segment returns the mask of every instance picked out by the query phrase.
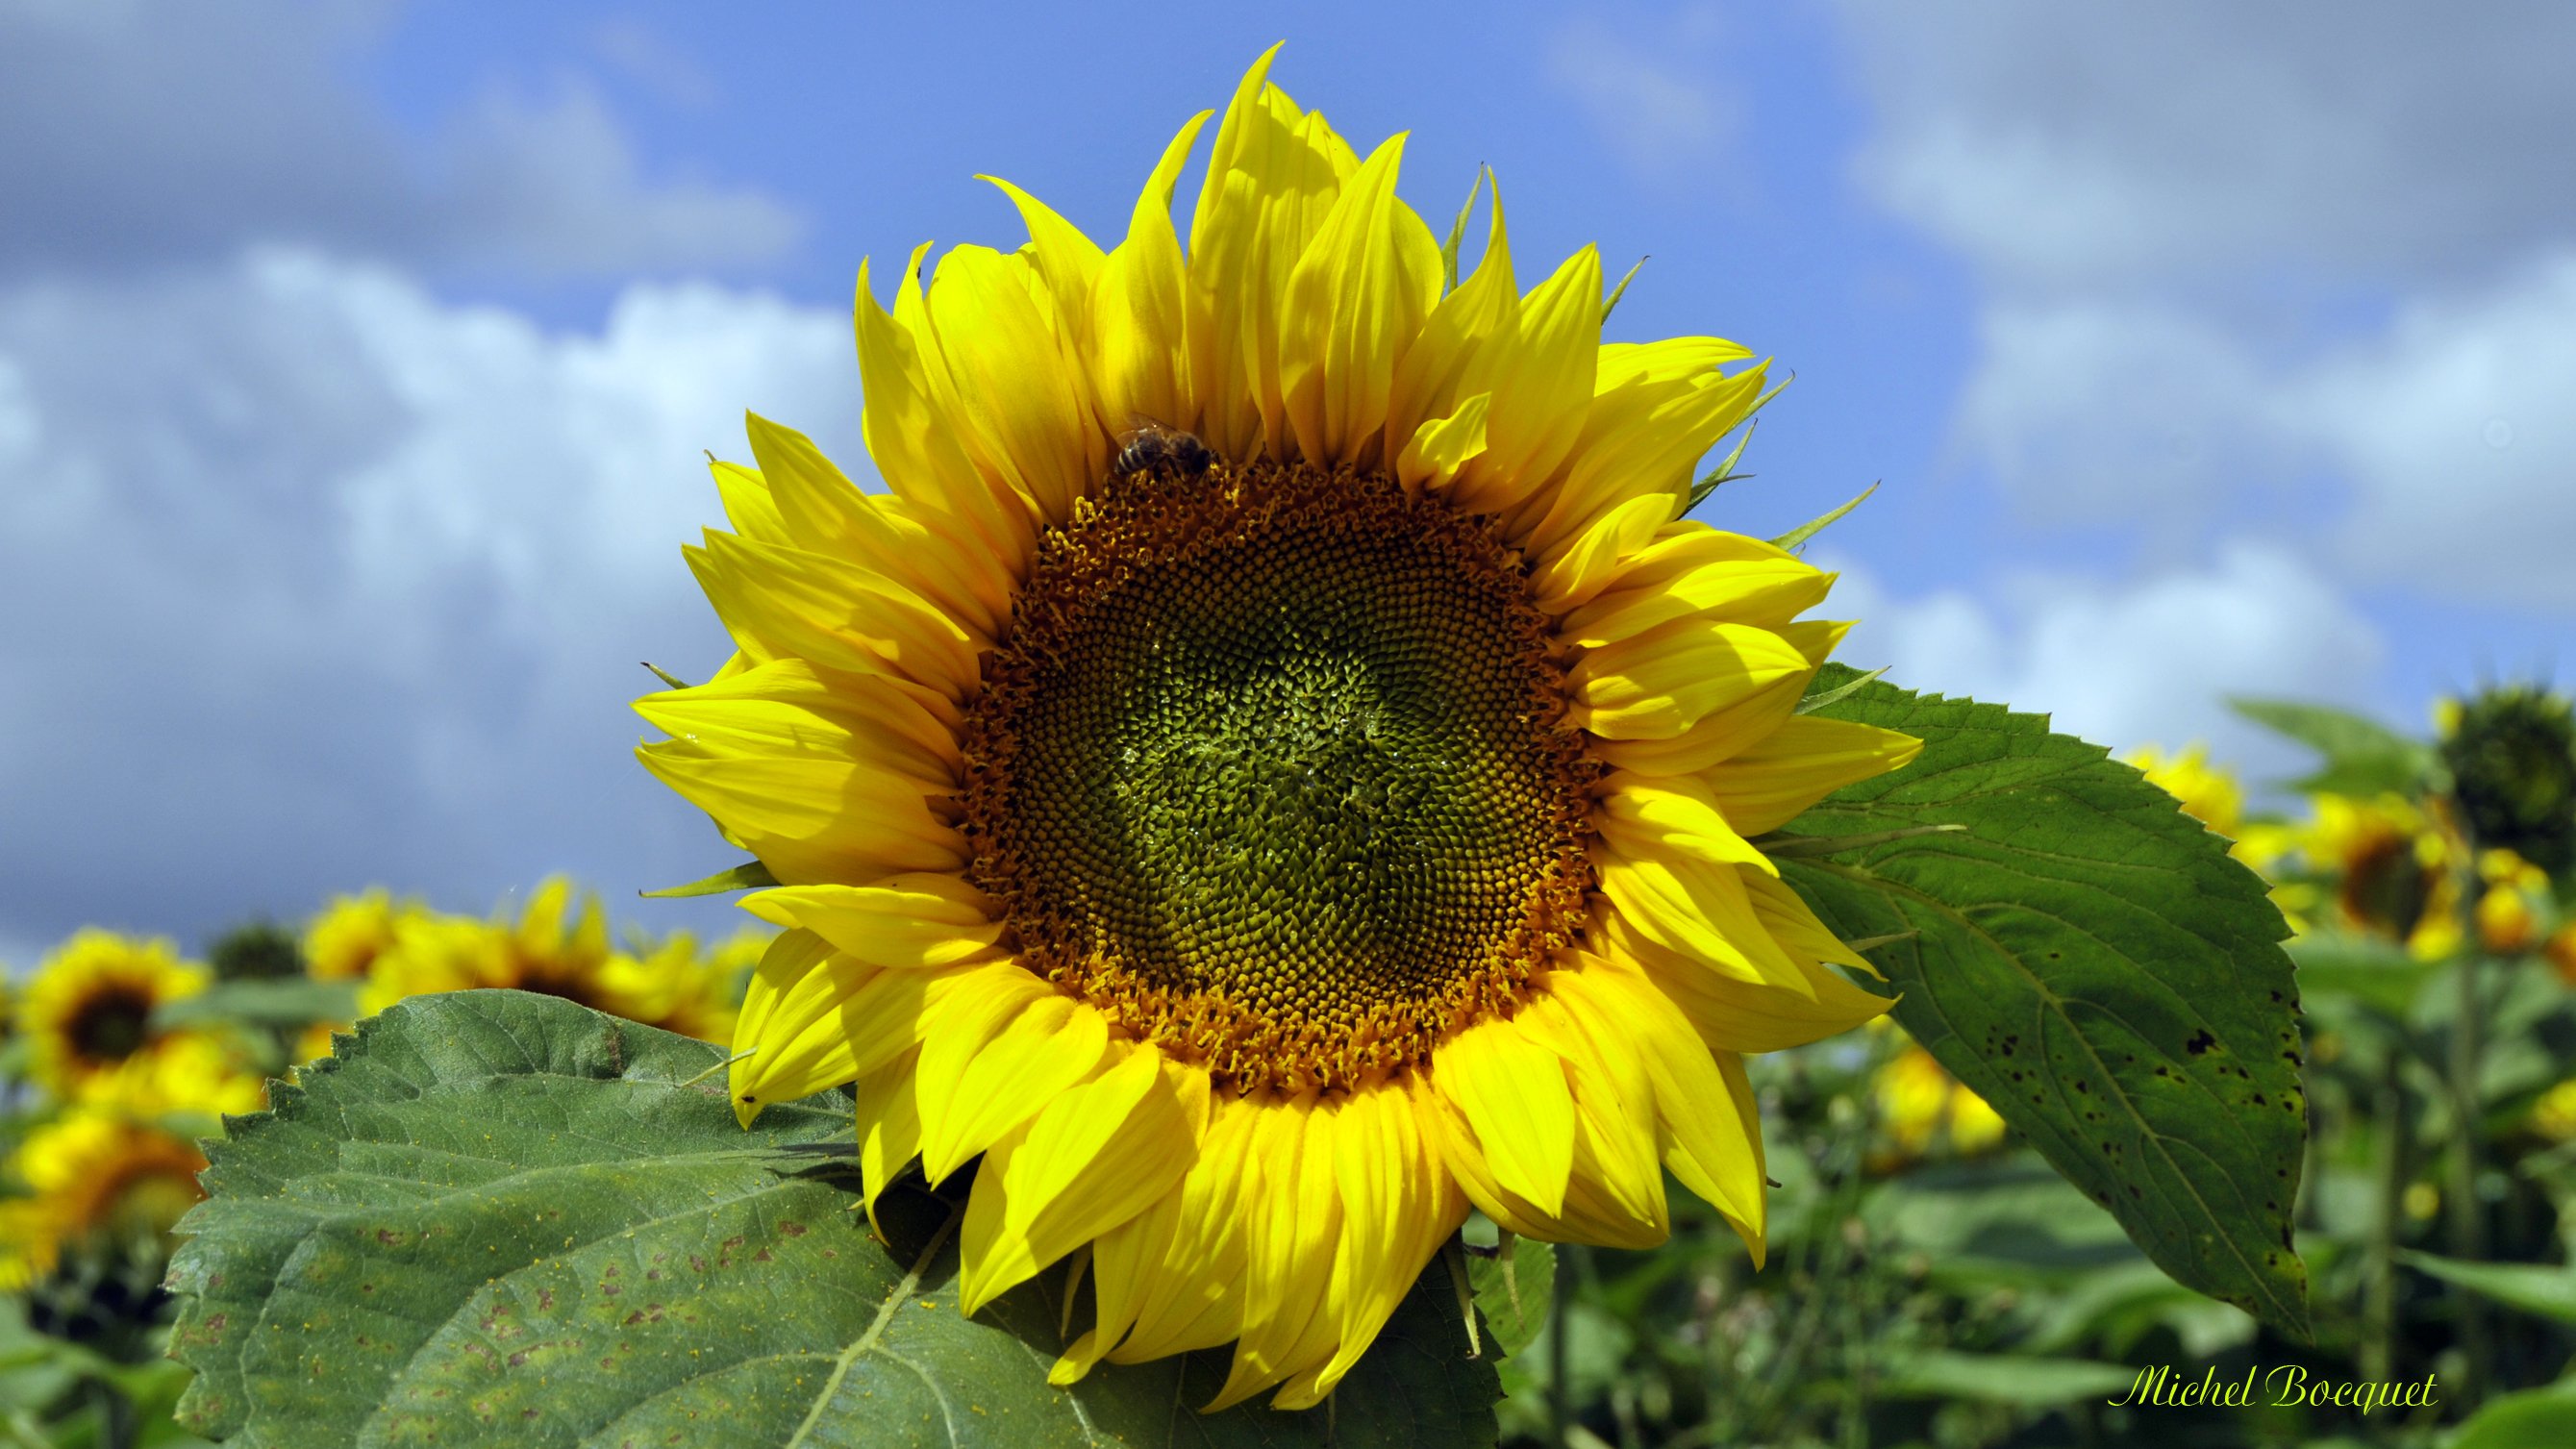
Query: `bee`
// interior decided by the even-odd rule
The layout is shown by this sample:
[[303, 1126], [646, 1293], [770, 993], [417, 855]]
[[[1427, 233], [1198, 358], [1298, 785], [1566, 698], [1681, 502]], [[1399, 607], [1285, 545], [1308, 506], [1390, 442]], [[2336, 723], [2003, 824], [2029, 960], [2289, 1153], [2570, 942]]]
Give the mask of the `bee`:
[[1214, 460], [1213, 454], [1196, 434], [1147, 422], [1122, 436], [1122, 446], [1111, 465], [1112, 476], [1124, 477], [1159, 470], [1175, 477], [1190, 477], [1205, 472]]

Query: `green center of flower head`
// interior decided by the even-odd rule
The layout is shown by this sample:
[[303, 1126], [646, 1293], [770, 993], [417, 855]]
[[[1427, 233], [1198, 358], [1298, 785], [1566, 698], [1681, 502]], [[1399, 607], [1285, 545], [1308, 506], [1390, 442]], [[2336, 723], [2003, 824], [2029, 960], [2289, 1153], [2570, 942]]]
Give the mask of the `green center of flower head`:
[[118, 982], [102, 987], [79, 1005], [66, 1022], [65, 1037], [82, 1059], [99, 1063], [121, 1062], [141, 1048], [149, 1038], [149, 1022], [155, 999], [148, 990]]
[[1003, 902], [1025, 961], [1102, 1006], [1133, 1031], [1202, 1060], [1245, 1089], [1350, 1086], [1420, 1060], [1443, 1032], [1507, 1003], [1548, 950], [1571, 938], [1588, 878], [1579, 838], [1589, 766], [1577, 734], [1561, 725], [1563, 686], [1517, 561], [1481, 524], [1375, 477], [1258, 465], [1116, 477], [1044, 541], [967, 727], [967, 821], [978, 884]]

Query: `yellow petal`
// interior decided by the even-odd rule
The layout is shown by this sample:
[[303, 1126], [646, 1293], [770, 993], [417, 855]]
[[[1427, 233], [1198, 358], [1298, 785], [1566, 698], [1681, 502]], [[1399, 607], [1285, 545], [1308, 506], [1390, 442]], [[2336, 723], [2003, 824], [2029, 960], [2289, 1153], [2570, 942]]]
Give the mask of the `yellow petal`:
[[1759, 921], [1742, 874], [1735, 868], [1660, 849], [1635, 856], [1607, 842], [1595, 855], [1602, 897], [1635, 932], [1662, 947], [1741, 980], [1796, 991], [1807, 990], [1806, 980]]
[[886, 576], [837, 559], [799, 549], [763, 544], [721, 533], [709, 533], [704, 547], [683, 552], [719, 616], [738, 639], [749, 635], [775, 654], [791, 654], [846, 673], [893, 673], [957, 700], [978, 683], [976, 651], [985, 644], [938, 608]]
[[1095, 1079], [1054, 1096], [1025, 1127], [1001, 1138], [988, 1153], [972, 1190], [961, 1239], [960, 1305], [967, 1314], [1171, 1193], [1194, 1157], [1209, 1098], [1206, 1075], [1170, 1064], [1156, 1047], [1131, 1047]]
[[1380, 146], [1353, 176], [1291, 272], [1281, 314], [1279, 374], [1287, 420], [1300, 456], [1317, 465], [1378, 466], [1394, 373], [1439, 295], [1439, 248], [1422, 222], [1394, 193], [1405, 137], [1397, 135]]
[[1362, 1356], [1440, 1246], [1463, 1223], [1469, 1204], [1441, 1163], [1436, 1145], [1424, 1132], [1413, 1100], [1402, 1088], [1380, 1086], [1352, 1094], [1335, 1115], [1335, 1175], [1343, 1203], [1342, 1232], [1329, 1299], [1339, 1342], [1330, 1359], [1315, 1370], [1292, 1376], [1272, 1402], [1280, 1409], [1302, 1409], [1320, 1402]]
[[1630, 639], [1585, 652], [1567, 676], [1576, 705], [1573, 722], [1608, 740], [1663, 740], [1675, 738], [1707, 716], [1800, 682], [1813, 666], [1790, 642], [1774, 631], [1694, 617], [1673, 621]]
[[1668, 1220], [1655, 1135], [1655, 1100], [1652, 1081], [1632, 1043], [1621, 1037], [1597, 1035], [1558, 988], [1566, 972], [1553, 970], [1540, 977], [1517, 1020], [1525, 1032], [1557, 1054], [1564, 1063], [1576, 1106], [1575, 1154], [1568, 1181], [1569, 1204], [1581, 1196], [1597, 1204], [1589, 1209], [1662, 1234]]
[[727, 518], [735, 533], [763, 542], [783, 544], [792, 542], [775, 500], [762, 476], [756, 470], [710, 458], [709, 464]]
[[941, 711], [953, 715], [954, 706], [938, 694], [889, 676], [839, 675], [826, 680], [807, 660], [781, 659], [758, 664], [711, 683], [644, 696], [632, 706], [647, 722], [709, 754], [854, 759], [942, 794], [956, 786], [962, 764], [951, 723], [943, 722]]
[[[1595, 597], [1617, 578], [1623, 561], [1646, 546], [1676, 512], [1676, 500], [1665, 494], [1654, 493], [1630, 499], [1607, 510], [1551, 557], [1533, 576], [1531, 586], [1538, 608], [1559, 614]], [[1534, 536], [1531, 543], [1543, 546], [1545, 535]]]
[[754, 915], [781, 926], [813, 931], [849, 958], [874, 966], [897, 969], [941, 969], [995, 957], [1002, 926], [991, 918], [991, 902], [957, 875], [920, 873], [892, 877], [873, 886], [812, 885], [766, 890], [746, 897], [741, 905]]
[[754, 968], [735, 1030], [729, 1088], [739, 1119], [747, 1125], [765, 1105], [801, 1098], [876, 1071], [909, 1049], [918, 1038], [920, 1014], [931, 997], [931, 981], [924, 973], [887, 973], [834, 954], [817, 936], [793, 930], [777, 938]]
[[1091, 336], [1103, 421], [1113, 432], [1150, 423], [1195, 430], [1200, 419], [1190, 371], [1190, 296], [1180, 244], [1171, 222], [1172, 190], [1208, 112], [1193, 117], [1169, 144], [1133, 210], [1127, 239], [1104, 263], [1092, 295]]
[[1722, 813], [1705, 783], [1697, 777], [1650, 777], [1614, 770], [1601, 781], [1601, 807], [1594, 817], [1595, 826], [1612, 846], [1632, 858], [1649, 858], [1662, 851], [1681, 851], [1714, 866], [1740, 865], [1776, 875], [1776, 866], [1742, 836]]
[[[941, 400], [949, 391], [945, 377], [929, 372], [912, 330], [878, 307], [871, 292], [867, 263], [862, 263], [853, 314], [866, 404], [861, 419], [864, 442], [892, 494], [914, 505], [957, 520], [961, 528], [987, 545], [995, 570], [1016, 579], [1034, 542], [1031, 520], [1035, 505], [994, 474], [989, 476], [973, 462], [961, 440], [968, 423]], [[917, 279], [907, 271], [901, 290], [918, 303]]]
[[1652, 1088], [1656, 1138], [1663, 1164], [1685, 1185], [1719, 1209], [1752, 1242], [1761, 1239], [1764, 1203], [1758, 1120], [1744, 1109], [1728, 1086], [1717, 1059], [1678, 1008], [1642, 976], [1593, 957], [1576, 970], [1551, 974], [1551, 990], [1582, 1022], [1595, 1041], [1616, 1041], [1643, 1066]]
[[1107, 464], [1107, 441], [1074, 374], [1054, 310], [1041, 304], [1041, 287], [1032, 261], [973, 246], [959, 246], [942, 258], [925, 299], [929, 343], [945, 365], [957, 414], [966, 422], [968, 453], [1038, 505], [1045, 518], [1060, 522]]
[[1776, 630], [1825, 598], [1834, 577], [1767, 543], [1686, 521], [1667, 526], [1655, 542], [1625, 563], [1610, 589], [1565, 616], [1558, 629], [1562, 638], [1589, 649], [1618, 642], [1675, 619], [1696, 615]]
[[1100, 246], [1050, 207], [1011, 182], [981, 174], [977, 178], [996, 186], [1012, 201], [1031, 237], [1026, 249], [1060, 310], [1065, 329], [1073, 336], [1088, 335], [1090, 299], [1107, 258]]
[[1717, 806], [1738, 831], [1750, 835], [1777, 829], [1841, 786], [1881, 775], [1911, 762], [1922, 750], [1920, 739], [1858, 723], [1793, 715], [1767, 736], [1706, 773], [1706, 785]]
[[1879, 970], [1827, 928], [1799, 895], [1782, 881], [1740, 872], [1763, 928], [1796, 960], [1840, 963], [1873, 977], [1881, 977]]
[[780, 881], [791, 884], [874, 878], [911, 871], [956, 871], [970, 858], [964, 838], [930, 811], [925, 785], [863, 764], [829, 758], [715, 754], [690, 741], [673, 740], [638, 747], [639, 761], [683, 797], [714, 817], [732, 839], [757, 855]]
[[932, 1008], [916, 1083], [922, 1122], [922, 1154], [925, 1172], [935, 1184], [1028, 1120], [1052, 1100], [1096, 1072], [1108, 1045], [1106, 1020], [1095, 1007], [1072, 1000], [1023, 970], [1016, 981], [997, 974], [988, 990], [957, 997], [953, 1008]]
[[1708, 337], [1676, 337], [1645, 343], [1603, 343], [1599, 351], [1597, 388], [1604, 393], [1633, 381], [1663, 381], [1702, 375], [1727, 362], [1745, 359], [1753, 355], [1752, 350], [1730, 340]]
[[1463, 1030], [1439, 1047], [1430, 1076], [1472, 1127], [1498, 1184], [1550, 1215], [1561, 1210], [1574, 1152], [1575, 1104], [1560, 1059], [1507, 1019], [1489, 1018]]
[[1526, 530], [1530, 549], [1551, 559], [1611, 515], [1640, 499], [1654, 499], [1662, 506], [1658, 525], [1681, 512], [1697, 463], [1721, 437], [1741, 424], [1759, 398], [1763, 375], [1758, 367], [1734, 378], [1710, 376], [1674, 382], [1636, 382], [1591, 400], [1581, 442], [1562, 483], [1547, 499], [1544, 515]]
[[1216, 1101], [1196, 1158], [1177, 1187], [1145, 1212], [1103, 1234], [1095, 1244], [1093, 1267], [1099, 1328], [1058, 1363], [1054, 1382], [1071, 1382], [1101, 1356], [1123, 1363], [1133, 1363], [1227, 1343], [1241, 1334], [1246, 1243], [1244, 1200], [1254, 1186], [1248, 1158], [1263, 1104], [1227, 1095]]
[[1492, 199], [1490, 240], [1476, 272], [1434, 306], [1415, 342], [1396, 369], [1390, 393], [1387, 444], [1389, 452], [1402, 453], [1419, 444], [1418, 432], [1437, 420], [1454, 414], [1473, 390], [1466, 385], [1476, 362], [1496, 337], [1514, 324], [1519, 306], [1498, 186]]
[[876, 1206], [881, 1195], [914, 1159], [919, 1152], [919, 1122], [914, 1087], [916, 1057], [909, 1050], [873, 1072], [857, 1078], [853, 1085], [864, 1205], [872, 1230], [883, 1236]]
[[[1683, 1013], [1712, 1050], [1746, 1053], [1782, 1050], [1835, 1035], [1885, 1013], [1893, 1002], [1865, 991], [1785, 940], [1782, 945], [1802, 978], [1803, 990], [1749, 982], [1646, 940], [1614, 913], [1597, 923], [1589, 935], [1603, 957], [1636, 964]], [[1756, 894], [1756, 914], [1771, 923]], [[1745, 874], [1749, 893], [1758, 879]]]
[[1590, 743], [1593, 756], [1612, 766], [1648, 776], [1698, 775], [1761, 741], [1792, 716], [1814, 674], [1807, 670], [1774, 678], [1733, 702], [1721, 705], [1671, 738], [1601, 738]]
[[1467, 462], [1481, 453], [1486, 445], [1486, 424], [1491, 394], [1479, 393], [1465, 399], [1451, 415], [1420, 424], [1400, 454], [1396, 468], [1398, 479], [1409, 491], [1446, 486]]
[[1530, 496], [1566, 461], [1580, 437], [1593, 394], [1601, 317], [1601, 276], [1597, 250], [1585, 246], [1520, 302], [1511, 338], [1486, 349], [1491, 369], [1476, 386], [1492, 390], [1494, 398], [1488, 450], [1462, 475], [1452, 492], [1456, 505], [1470, 512], [1502, 512]]
[[1306, 1098], [1272, 1105], [1257, 1118], [1251, 1160], [1257, 1175], [1256, 1189], [1240, 1201], [1247, 1216], [1244, 1321], [1229, 1378], [1204, 1412], [1217, 1412], [1330, 1358], [1338, 1327], [1327, 1304], [1343, 1211], [1335, 1182], [1335, 1139], [1330, 1118], [1333, 1109]]
[[1247, 458], [1263, 448], [1284, 460], [1291, 448], [1280, 377], [1280, 313], [1289, 274], [1357, 168], [1357, 159], [1319, 114], [1305, 113], [1266, 78], [1275, 45], [1246, 72], [1219, 125], [1193, 221], [1189, 264], [1192, 287], [1202, 300], [1207, 326], [1192, 336], [1192, 369], [1200, 390], [1201, 433], [1211, 448], [1226, 458]]

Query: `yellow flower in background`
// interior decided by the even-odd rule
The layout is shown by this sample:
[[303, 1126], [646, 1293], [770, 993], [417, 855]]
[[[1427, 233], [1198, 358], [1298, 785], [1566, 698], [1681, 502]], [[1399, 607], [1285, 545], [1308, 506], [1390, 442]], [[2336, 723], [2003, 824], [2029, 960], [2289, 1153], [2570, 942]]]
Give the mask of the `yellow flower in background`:
[[2393, 793], [2369, 799], [2333, 794], [2315, 796], [2315, 819], [2300, 833], [2299, 848], [2311, 868], [2331, 871], [2337, 880], [2335, 906], [2346, 925], [2403, 942], [2418, 959], [2431, 960], [2449, 955], [2460, 945], [2459, 888], [2452, 869], [2462, 847], [2437, 816]]
[[2538, 1135], [2555, 1143], [2576, 1139], [2576, 1077], [2555, 1085], [2542, 1093], [2529, 1110], [2525, 1123]]
[[110, 1110], [81, 1106], [30, 1132], [10, 1158], [10, 1174], [29, 1188], [31, 1196], [0, 1203], [0, 1225], [9, 1229], [0, 1248], [0, 1289], [19, 1287], [54, 1270], [64, 1249], [89, 1240], [120, 1244], [161, 1239], [203, 1194], [195, 1178], [207, 1165], [194, 1146], [177, 1135]]
[[2204, 745], [2194, 744], [2170, 756], [2155, 746], [2144, 746], [2121, 758], [2141, 770], [2149, 781], [2176, 797], [2183, 810], [2213, 831], [2234, 841], [2244, 834], [2242, 788], [2233, 773], [2210, 763]]
[[775, 933], [747, 930], [703, 954], [691, 933], [677, 932], [657, 945], [613, 954], [602, 976], [625, 1006], [625, 1014], [642, 1023], [720, 1044], [732, 1038], [746, 973], [765, 950]]
[[559, 876], [546, 879], [530, 896], [514, 921], [505, 914], [490, 922], [421, 913], [402, 920], [389, 947], [379, 955], [361, 1000], [361, 1014], [371, 1014], [407, 997], [468, 989], [513, 989], [565, 998], [604, 1011], [631, 1016], [634, 1002], [611, 969], [613, 948], [603, 910], [596, 896], [576, 893], [570, 881]]
[[740, 1114], [855, 1080], [869, 1202], [916, 1157], [935, 1182], [980, 1159], [963, 1218], [961, 1304], [969, 1312], [1087, 1244], [1098, 1312], [1053, 1375], [1235, 1343], [1219, 1407], [1276, 1386], [1279, 1407], [1313, 1406], [1342, 1378], [1470, 1206], [1527, 1237], [1642, 1247], [1667, 1235], [1667, 1169], [1762, 1251], [1764, 1179], [1759, 1127], [1740, 1055], [1819, 1039], [1886, 1009], [1825, 963], [1863, 969], [1748, 843], [1832, 790], [1910, 760], [1914, 740], [1793, 710], [1847, 625], [1803, 620], [1833, 579], [1773, 546], [1680, 519], [1698, 461], [1757, 406], [1765, 370], [1713, 337], [1604, 344], [1601, 263], [1588, 247], [1525, 292], [1495, 202], [1482, 264], [1451, 291], [1439, 241], [1394, 191], [1403, 137], [1363, 158], [1266, 80], [1265, 56], [1219, 120], [1185, 255], [1169, 201], [1208, 116], [1192, 119], [1155, 166], [1120, 244], [1107, 251], [1007, 184], [1032, 236], [1017, 252], [967, 245], [899, 268], [890, 312], [862, 273], [857, 315], [866, 444], [891, 493], [863, 495], [801, 435], [754, 418], [751, 467], [715, 468], [731, 525], [687, 556], [739, 651], [711, 683], [647, 697], [644, 763], [786, 883], [747, 902], [781, 927], [743, 1004], [731, 1084]]
[[63, 1101], [78, 1100], [159, 1046], [165, 1037], [153, 1028], [152, 1015], [161, 1005], [203, 992], [210, 980], [204, 967], [179, 960], [173, 943], [162, 938], [140, 939], [96, 929], [83, 929], [45, 959], [29, 981], [22, 1006], [23, 1028], [31, 1043], [31, 1077]]
[[2542, 946], [2542, 955], [2549, 961], [2561, 980], [2572, 986], [2576, 986], [2576, 920], [2562, 925], [2549, 936]]
[[2002, 1141], [2005, 1129], [2002, 1119], [1982, 1097], [1952, 1077], [1931, 1053], [1918, 1044], [1909, 1044], [1877, 1071], [1871, 1093], [1892, 1149], [1876, 1163], [1881, 1169], [1924, 1158], [1943, 1145], [1964, 1156], [1991, 1150]]
[[2481, 949], [2495, 955], [2513, 955], [2532, 949], [2541, 939], [2543, 913], [2550, 908], [2549, 875], [2508, 849], [2492, 848], [2478, 852], [2478, 870], [2482, 889], [2473, 911]]
[[85, 1098], [88, 1102], [138, 1119], [153, 1120], [181, 1113], [208, 1116], [251, 1113], [266, 1106], [265, 1082], [236, 1042], [210, 1032], [188, 1031], [169, 1034], [148, 1051], [135, 1055], [122, 1068], [95, 1079]]
[[383, 887], [372, 887], [359, 894], [335, 897], [308, 926], [301, 945], [310, 975], [319, 980], [356, 981], [366, 978], [377, 960], [393, 948], [405, 923], [428, 918], [428, 911], [415, 900], [397, 900]]

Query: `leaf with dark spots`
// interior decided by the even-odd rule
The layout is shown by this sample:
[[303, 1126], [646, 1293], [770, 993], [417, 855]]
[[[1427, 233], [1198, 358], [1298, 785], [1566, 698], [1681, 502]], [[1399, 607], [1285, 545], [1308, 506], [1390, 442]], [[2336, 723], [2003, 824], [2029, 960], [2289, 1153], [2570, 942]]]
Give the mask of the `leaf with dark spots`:
[[[1788, 834], [1876, 843], [1777, 860], [1783, 875], [1845, 939], [1880, 938], [1867, 952], [1901, 994], [1893, 1014], [1943, 1065], [1986, 1099], [2074, 1184], [2108, 1207], [2151, 1259], [2178, 1281], [2304, 1336], [2306, 1272], [2295, 1255], [2274, 1250], [2302, 1161], [2306, 1124], [2297, 1074], [2295, 1000], [2285, 926], [2264, 882], [2164, 792], [2093, 744], [2050, 732], [2043, 718], [1868, 682], [1814, 713], [1918, 735], [1926, 748], [1907, 768], [1840, 790], [1791, 825]], [[1830, 665], [1816, 685], [1828, 691], [1858, 676]]]

